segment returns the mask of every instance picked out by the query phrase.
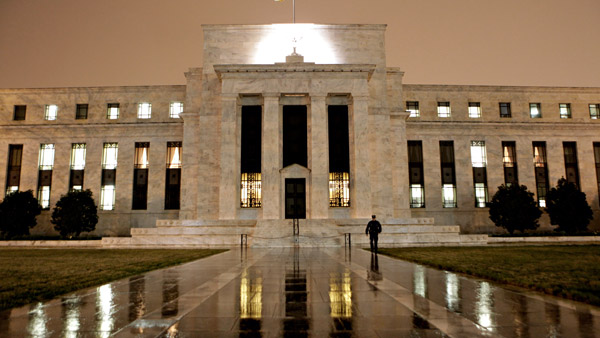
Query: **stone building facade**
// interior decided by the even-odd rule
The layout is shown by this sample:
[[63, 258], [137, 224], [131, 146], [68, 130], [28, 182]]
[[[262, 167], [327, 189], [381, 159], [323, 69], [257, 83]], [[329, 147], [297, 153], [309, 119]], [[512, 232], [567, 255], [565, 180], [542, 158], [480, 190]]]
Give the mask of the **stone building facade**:
[[[151, 228], [161, 219], [200, 226], [209, 220], [220, 224], [253, 221], [270, 222], [274, 228], [292, 218], [338, 223], [361, 222], [374, 214], [385, 221], [400, 223], [402, 219], [434, 218], [437, 225], [460, 225], [462, 232], [481, 233], [495, 230], [489, 219], [486, 204], [498, 186], [509, 181], [527, 185], [543, 205], [545, 191], [563, 177], [569, 177], [585, 192], [597, 218], [599, 214], [600, 122], [600, 88], [515, 87], [499, 86], [417, 85], [402, 84], [403, 71], [386, 66], [384, 38], [386, 25], [204, 25], [204, 64], [185, 73], [187, 85], [26, 89], [0, 89], [0, 189], [4, 194], [12, 190], [32, 190], [49, 210], [68, 189], [91, 189], [99, 205], [100, 222], [95, 233], [106, 236], [128, 235], [131, 228]], [[37, 233], [53, 233], [48, 209], [38, 219]], [[550, 227], [545, 217], [541, 224]], [[591, 226], [599, 228], [597, 219]]]

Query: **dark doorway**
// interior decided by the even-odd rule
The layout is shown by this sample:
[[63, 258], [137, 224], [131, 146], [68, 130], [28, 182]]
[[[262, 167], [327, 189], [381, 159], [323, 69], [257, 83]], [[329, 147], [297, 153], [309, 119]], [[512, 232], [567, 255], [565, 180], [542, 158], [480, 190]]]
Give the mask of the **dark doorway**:
[[296, 178], [294, 179], [285, 179], [285, 218], [288, 219], [298, 218], [299, 219], [306, 219], [306, 202], [305, 198], [306, 194], [305, 189], [305, 178]]
[[285, 167], [295, 163], [305, 167], [307, 167], [307, 107], [304, 105], [288, 105], [283, 107], [283, 167]]

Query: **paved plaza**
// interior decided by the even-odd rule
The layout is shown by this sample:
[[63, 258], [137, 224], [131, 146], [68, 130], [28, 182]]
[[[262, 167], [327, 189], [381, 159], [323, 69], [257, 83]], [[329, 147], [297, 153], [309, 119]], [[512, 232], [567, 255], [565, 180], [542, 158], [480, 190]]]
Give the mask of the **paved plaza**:
[[150, 272], [146, 274], [79, 291], [45, 303], [33, 304], [0, 313], [0, 336], [5, 337], [358, 337], [589, 337], [600, 336], [600, 308], [531, 293], [515, 291], [484, 281], [372, 254], [361, 249], [326, 248], [237, 249], [175, 267]]

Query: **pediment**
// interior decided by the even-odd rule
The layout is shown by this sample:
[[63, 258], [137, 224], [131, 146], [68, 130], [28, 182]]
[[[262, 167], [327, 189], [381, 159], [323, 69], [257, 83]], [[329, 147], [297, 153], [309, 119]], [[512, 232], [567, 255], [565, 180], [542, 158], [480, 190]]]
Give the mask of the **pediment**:
[[311, 170], [301, 165], [295, 163], [280, 169], [280, 173], [288, 177], [306, 177], [310, 174]]

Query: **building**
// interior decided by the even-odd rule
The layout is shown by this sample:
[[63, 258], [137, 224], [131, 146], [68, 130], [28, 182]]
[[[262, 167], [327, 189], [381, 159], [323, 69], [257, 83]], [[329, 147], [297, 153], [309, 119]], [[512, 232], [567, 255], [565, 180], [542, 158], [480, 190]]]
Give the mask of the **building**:
[[[402, 83], [403, 71], [387, 67], [384, 43], [385, 25], [204, 25], [204, 66], [186, 71], [187, 85], [26, 89], [0, 89], [0, 149], [7, 153], [0, 157], [0, 187], [3, 192], [32, 189], [47, 210], [69, 189], [91, 189], [98, 203], [100, 218], [96, 233], [106, 236], [129, 235], [131, 228], [153, 228], [157, 223], [165, 225], [264, 225], [272, 233], [288, 227], [290, 218], [306, 219], [307, 224], [361, 224], [372, 214], [391, 224], [404, 224], [402, 220], [434, 219], [435, 225], [459, 225], [462, 233], [485, 233], [496, 230], [488, 218], [487, 202], [501, 183], [518, 183], [529, 187], [542, 207], [546, 191], [564, 176], [584, 190], [597, 218], [591, 226], [598, 230], [600, 171], [600, 88], [515, 87], [499, 86], [413, 85]], [[50, 211], [43, 211], [33, 232], [51, 232]], [[541, 225], [551, 228], [545, 215]]]

